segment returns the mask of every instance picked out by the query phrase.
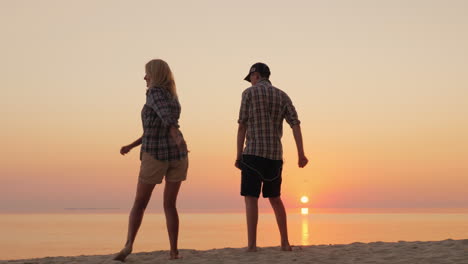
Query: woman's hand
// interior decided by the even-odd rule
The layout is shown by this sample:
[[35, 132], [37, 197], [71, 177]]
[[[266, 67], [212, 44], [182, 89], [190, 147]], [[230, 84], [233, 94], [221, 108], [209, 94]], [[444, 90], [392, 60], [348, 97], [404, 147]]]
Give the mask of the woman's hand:
[[120, 152], [123, 156], [124, 155], [131, 151], [133, 148], [138, 146], [142, 144], [142, 137], [144, 136], [139, 137], [137, 140], [130, 144], [122, 147], [121, 147]]
[[124, 155], [128, 153], [133, 147], [129, 145], [121, 147], [120, 152], [123, 156]]
[[189, 152], [187, 148], [187, 145], [184, 139], [182, 139], [180, 143], [177, 145], [179, 149], [181, 152], [185, 152], [187, 153]]
[[175, 127], [171, 127], [170, 130], [170, 134], [177, 146], [181, 152], [188, 152], [187, 145], [181, 134], [180, 132], [179, 134], [179, 129]]

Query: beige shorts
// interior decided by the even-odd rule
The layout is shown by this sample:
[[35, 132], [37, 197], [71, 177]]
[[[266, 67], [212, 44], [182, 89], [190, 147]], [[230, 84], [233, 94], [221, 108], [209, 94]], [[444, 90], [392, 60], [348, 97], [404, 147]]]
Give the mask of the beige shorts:
[[153, 156], [143, 151], [142, 155], [140, 171], [139, 176], [139, 181], [150, 184], [161, 184], [165, 175], [165, 180], [169, 182], [177, 182], [186, 180], [188, 168], [188, 157], [181, 160], [163, 161], [155, 159]]

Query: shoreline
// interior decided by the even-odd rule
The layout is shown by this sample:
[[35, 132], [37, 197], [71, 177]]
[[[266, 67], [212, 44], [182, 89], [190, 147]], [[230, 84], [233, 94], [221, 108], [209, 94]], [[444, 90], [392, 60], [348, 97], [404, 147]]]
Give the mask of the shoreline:
[[[178, 260], [168, 260], [168, 250], [163, 250], [148, 252], [139, 252], [131, 254], [124, 263], [140, 263], [144, 264], [157, 263], [206, 263], [210, 264], [221, 263], [257, 263], [261, 264], [280, 263], [332, 263], [336, 264], [347, 263], [427, 263], [435, 264], [442, 263], [453, 263], [468, 264], [468, 239], [454, 240], [448, 239], [440, 241], [418, 241], [408, 242], [404, 241], [394, 242], [381, 242], [341, 244], [296, 246], [294, 251], [290, 252], [281, 251], [279, 247], [261, 247], [258, 252], [252, 253], [245, 252], [246, 248], [228, 248], [204, 250], [181, 249], [180, 253], [183, 258]], [[102, 255], [61, 256], [40, 258], [11, 260], [0, 260], [0, 264], [76, 264], [123, 263], [111, 260], [115, 254]]]
[[[468, 208], [385, 208], [319, 208], [309, 207], [309, 215], [326, 214], [468, 214]], [[0, 212], [0, 215], [27, 215], [76, 214], [100, 214], [107, 215], [112, 214], [119, 215], [124, 214], [128, 215], [131, 209], [132, 208], [110, 208], [104, 209], [74, 208], [64, 208], [60, 210], [46, 211], [8, 211]], [[183, 214], [244, 214], [244, 210], [216, 210], [184, 209]], [[291, 214], [301, 214], [301, 207], [293, 207], [286, 209], [288, 215]], [[259, 214], [273, 214], [272, 208], [259, 208]], [[163, 210], [152, 208], [145, 213], [150, 214], [164, 214]]]

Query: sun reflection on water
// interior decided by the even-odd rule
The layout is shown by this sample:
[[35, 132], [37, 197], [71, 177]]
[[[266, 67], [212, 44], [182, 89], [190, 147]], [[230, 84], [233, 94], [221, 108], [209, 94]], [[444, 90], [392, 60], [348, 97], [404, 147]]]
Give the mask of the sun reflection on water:
[[309, 245], [309, 222], [308, 215], [302, 215], [302, 226], [301, 239], [302, 245]]

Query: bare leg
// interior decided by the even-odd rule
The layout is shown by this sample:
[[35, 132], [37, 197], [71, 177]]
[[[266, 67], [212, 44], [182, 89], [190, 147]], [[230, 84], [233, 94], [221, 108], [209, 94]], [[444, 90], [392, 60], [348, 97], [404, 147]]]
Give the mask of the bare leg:
[[292, 249], [289, 243], [288, 237], [287, 226], [287, 218], [285, 209], [281, 199], [279, 195], [278, 197], [270, 197], [269, 200], [275, 214], [279, 230], [281, 238], [281, 249], [284, 251], [291, 251]]
[[156, 184], [149, 184], [138, 182], [135, 200], [129, 218], [128, 230], [127, 239], [126, 243], [124, 247], [114, 258], [113, 260], [124, 261], [127, 256], [132, 253], [134, 241], [141, 224], [145, 210], [151, 197], [152, 192]]
[[178, 246], [179, 220], [176, 204], [177, 196], [182, 182], [170, 182], [166, 181], [165, 185], [164, 196], [164, 210], [165, 212], [167, 229], [169, 237], [170, 245], [170, 259], [178, 259], [179, 257]]
[[248, 247], [247, 251], [250, 252], [255, 252], [257, 251], [256, 240], [257, 235], [258, 213], [258, 199], [257, 197], [249, 196], [245, 196], [246, 214], [247, 221], [248, 241]]

